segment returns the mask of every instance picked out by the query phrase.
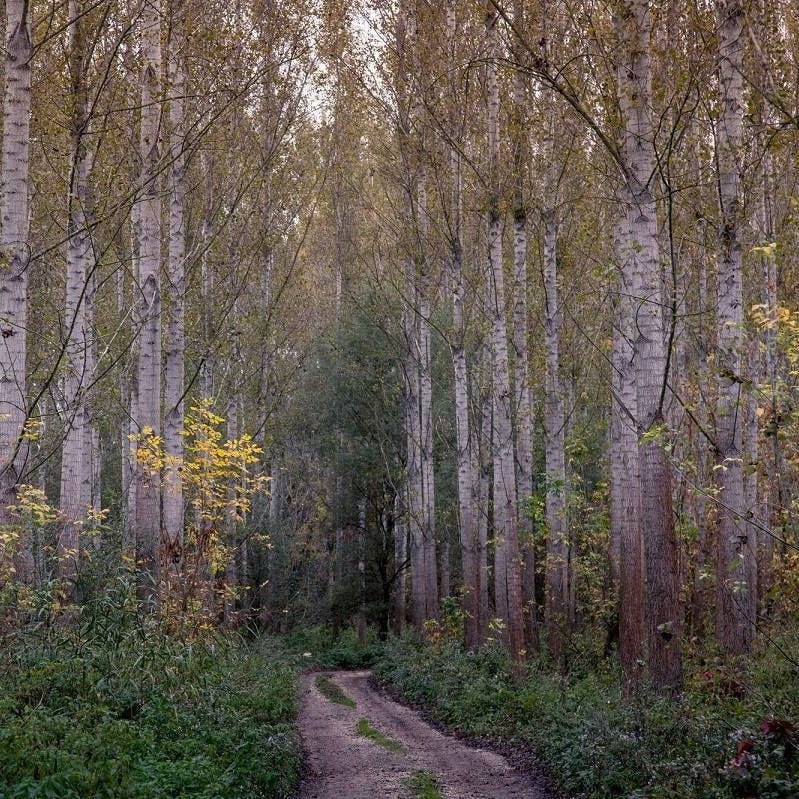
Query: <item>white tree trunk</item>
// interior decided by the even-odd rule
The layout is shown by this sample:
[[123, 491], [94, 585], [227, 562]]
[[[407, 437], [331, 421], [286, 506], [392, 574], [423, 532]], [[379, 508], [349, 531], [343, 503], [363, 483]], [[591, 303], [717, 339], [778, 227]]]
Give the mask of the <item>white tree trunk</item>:
[[491, 313], [492, 331], [492, 380], [494, 403], [495, 455], [494, 495], [495, 545], [503, 549], [506, 575], [508, 613], [506, 620], [511, 657], [516, 661], [522, 659], [525, 646], [519, 542], [517, 496], [514, 455], [514, 441], [511, 412], [513, 399], [510, 385], [502, 245], [503, 224], [500, 212], [499, 181], [500, 150], [499, 127], [499, 87], [496, 61], [499, 56], [497, 23], [498, 15], [490, 4], [486, 9], [488, 142], [490, 165], [488, 226], [489, 270], [488, 278], [493, 284]]
[[718, 15], [721, 113], [716, 133], [719, 195], [721, 210], [717, 263], [717, 363], [719, 371], [718, 403], [716, 407], [717, 469], [720, 509], [720, 525], [718, 538], [716, 588], [716, 635], [722, 651], [730, 657], [748, 653], [752, 643], [756, 602], [755, 586], [751, 584], [755, 551], [751, 527], [744, 518], [743, 434], [744, 415], [743, 373], [743, 256], [740, 228], [741, 213], [740, 174], [744, 106], [743, 87], [743, 11], [740, 0], [718, 0], [717, 8]]
[[[513, 87], [510, 132], [513, 154], [514, 275], [513, 296], [514, 303], [512, 340], [515, 360], [514, 383], [514, 400], [516, 420], [515, 437], [516, 459], [518, 475], [519, 523], [520, 536], [524, 558], [523, 593], [526, 643], [529, 651], [536, 652], [539, 644], [535, 592], [535, 552], [533, 542], [532, 517], [527, 507], [533, 492], [532, 410], [529, 377], [527, 279], [527, 255], [528, 251], [527, 210], [525, 201], [526, 155], [528, 151], [525, 112], [527, 101], [527, 86], [522, 70], [515, 70], [513, 76]], [[514, 0], [514, 24], [518, 30], [524, 30], [524, 0]], [[517, 45], [513, 54], [517, 63], [523, 63], [524, 50]]]
[[78, 569], [82, 533], [86, 532], [87, 511], [91, 496], [91, 438], [85, 394], [89, 376], [90, 345], [86, 304], [92, 247], [87, 224], [89, 166], [87, 103], [84, 46], [84, 22], [78, 1], [71, 0], [69, 4], [70, 31], [69, 40], [69, 66], [73, 109], [71, 123], [71, 155], [68, 178], [68, 234], [64, 329], [66, 365], [63, 381], [63, 392], [65, 407], [65, 425], [60, 484], [60, 507], [62, 516], [57, 545], [58, 574], [70, 586], [67, 590], [72, 594]]
[[645, 437], [640, 444], [640, 470], [647, 594], [649, 681], [657, 691], [677, 692], [682, 684], [680, 644], [681, 628], [678, 561], [672, 506], [672, 482], [670, 465], [662, 438], [664, 434], [663, 402], [666, 389], [666, 353], [664, 337], [660, 258], [652, 180], [655, 174], [654, 132], [651, 115], [651, 11], [647, 0], [623, 0], [624, 65], [619, 70], [619, 96], [624, 127], [624, 172], [630, 204], [629, 209], [633, 287], [637, 305], [636, 314], [635, 366], [639, 433]]
[[[26, 448], [22, 437], [27, 416], [26, 365], [26, 344], [28, 297], [29, 229], [29, 159], [31, 96], [31, 63], [32, 51], [28, 16], [29, 0], [6, 0], [6, 83], [3, 104], [2, 185], [0, 192], [0, 218], [2, 225], [0, 236], [0, 256], [3, 266], [0, 282], [0, 325], [2, 336], [0, 343], [0, 526], [9, 523], [9, 506], [16, 502], [15, 491], [25, 460]], [[33, 560], [30, 542], [26, 536], [19, 544], [15, 565], [17, 578], [29, 582], [33, 577]]]
[[[142, 181], [139, 294], [139, 322], [142, 330], [139, 335], [138, 384], [138, 427], [142, 435], [161, 435], [161, 301], [160, 288], [161, 244], [161, 198], [159, 188], [161, 117], [161, 8], [150, 2], [144, 4], [140, 19], [142, 52], [140, 147], [142, 163]], [[155, 604], [160, 570], [160, 474], [148, 474], [146, 469], [137, 470], [136, 509], [137, 560], [142, 572], [141, 592], [144, 600], [151, 607]]]
[[559, 305], [557, 281], [557, 226], [554, 210], [550, 208], [542, 212], [545, 307], [546, 382], [545, 413], [546, 447], [546, 513], [548, 533], [546, 570], [546, 612], [548, 649], [554, 662], [561, 664], [564, 657], [564, 645], [569, 629], [569, 568], [570, 548], [568, 522], [566, 515], [565, 417], [560, 369], [560, 343], [561, 313]]
[[169, 195], [168, 308], [164, 398], [165, 417], [164, 426], [164, 448], [168, 459], [164, 474], [163, 507], [163, 523], [165, 535], [165, 558], [170, 572], [179, 575], [183, 557], [184, 507], [182, 475], [184, 414], [184, 365], [185, 347], [184, 316], [186, 243], [184, 214], [185, 196], [185, 145], [184, 98], [186, 91], [185, 68], [184, 5], [182, 0], [172, 0], [168, 61], [170, 154]]

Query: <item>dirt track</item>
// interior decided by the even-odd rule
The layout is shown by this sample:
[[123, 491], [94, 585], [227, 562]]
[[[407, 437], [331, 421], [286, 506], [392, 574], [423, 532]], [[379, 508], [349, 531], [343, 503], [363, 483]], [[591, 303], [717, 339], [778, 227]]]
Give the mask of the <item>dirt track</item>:
[[[447, 799], [547, 799], [527, 776], [513, 769], [503, 757], [495, 753], [470, 747], [432, 728], [414, 711], [398, 704], [377, 692], [369, 684], [369, 671], [354, 672], [329, 672], [325, 675], [338, 685], [356, 704], [355, 709], [334, 703], [321, 695], [315, 684], [315, 674], [305, 677], [300, 716], [300, 728], [308, 759], [305, 778], [299, 789], [299, 799], [410, 799], [416, 795], [408, 785], [409, 777], [420, 770], [432, 772]], [[393, 752], [356, 733], [356, 725], [361, 718], [368, 719], [372, 726], [402, 745], [402, 752]]]

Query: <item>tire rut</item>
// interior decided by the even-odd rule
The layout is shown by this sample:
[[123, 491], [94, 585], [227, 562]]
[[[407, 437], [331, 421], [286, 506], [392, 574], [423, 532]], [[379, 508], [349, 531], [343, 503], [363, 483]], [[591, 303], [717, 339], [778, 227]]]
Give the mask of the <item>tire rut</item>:
[[[549, 799], [526, 775], [513, 768], [504, 757], [493, 752], [471, 747], [437, 730], [425, 722], [418, 713], [375, 691], [370, 685], [368, 671], [350, 672], [337, 671], [324, 673], [357, 703], [354, 709], [330, 701], [321, 695], [314, 683], [316, 675], [307, 675], [304, 681], [300, 717], [300, 728], [307, 756], [305, 777], [299, 788], [298, 799], [411, 799], [415, 795], [406, 783], [416, 771], [429, 771], [434, 773], [445, 799]], [[376, 728], [401, 744], [402, 752], [392, 752], [355, 733], [359, 718], [366, 718]]]

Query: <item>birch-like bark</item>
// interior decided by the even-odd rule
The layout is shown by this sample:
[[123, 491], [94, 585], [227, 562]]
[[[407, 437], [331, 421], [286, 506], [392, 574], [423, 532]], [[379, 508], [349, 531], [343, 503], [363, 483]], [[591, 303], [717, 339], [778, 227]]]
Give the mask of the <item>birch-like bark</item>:
[[420, 463], [421, 469], [422, 515], [421, 519], [424, 551], [426, 618], [437, 619], [439, 615], [438, 584], [435, 527], [435, 496], [432, 405], [431, 331], [430, 327], [432, 282], [429, 271], [430, 267], [425, 250], [427, 246], [427, 218], [426, 177], [425, 170], [419, 166], [416, 187], [416, 225], [419, 249], [419, 305], [418, 334], [419, 401]]
[[184, 20], [185, 12], [183, 0], [171, 0], [171, 20], [167, 62], [169, 93], [169, 148], [170, 160], [169, 183], [169, 238], [167, 275], [169, 304], [167, 322], [167, 341], [164, 376], [164, 448], [167, 458], [163, 480], [163, 522], [165, 537], [165, 560], [170, 574], [177, 578], [182, 570], [184, 521], [184, 508], [182, 470], [184, 451], [183, 434], [184, 424], [184, 373], [185, 342], [184, 321], [186, 240], [184, 215], [185, 197], [185, 141], [184, 98], [186, 93]]
[[412, 611], [414, 625], [418, 634], [423, 632], [427, 609], [427, 589], [423, 519], [424, 515], [420, 440], [421, 436], [419, 406], [420, 384], [418, 362], [414, 351], [417, 338], [417, 326], [414, 309], [416, 292], [415, 267], [411, 258], [406, 258], [406, 284], [409, 297], [403, 315], [403, 327], [405, 340], [404, 377], [404, 403], [406, 450], [406, 478], [407, 514], [410, 543]]
[[[0, 235], [0, 326], [2, 334], [0, 341], [0, 527], [10, 522], [9, 507], [16, 503], [15, 491], [27, 455], [23, 437], [27, 414], [26, 369], [26, 340], [28, 307], [29, 219], [29, 156], [31, 101], [31, 47], [28, 0], [6, 0], [6, 27], [5, 90], [3, 103], [2, 184], [0, 191], [0, 217], [2, 224]], [[33, 579], [33, 559], [30, 539], [25, 535], [19, 544], [14, 564], [18, 580], [29, 581]]]
[[[480, 614], [478, 561], [476, 533], [477, 529], [473, 496], [474, 485], [472, 444], [470, 433], [468, 375], [465, 342], [463, 255], [461, 227], [462, 219], [462, 190], [459, 113], [456, 86], [453, 78], [450, 100], [450, 135], [453, 142], [448, 151], [450, 190], [449, 224], [451, 283], [453, 310], [453, 327], [451, 349], [454, 373], [457, 464], [458, 512], [463, 583], [463, 607], [465, 614], [465, 640], [467, 648], [474, 649], [479, 645]], [[447, 38], [450, 61], [455, 62], [457, 21], [455, 0], [449, 0], [447, 7]]]
[[662, 439], [664, 432], [663, 404], [666, 379], [666, 352], [664, 338], [660, 259], [652, 181], [655, 174], [654, 130], [652, 122], [651, 61], [651, 11], [648, 0], [623, 0], [623, 66], [619, 71], [619, 96], [624, 127], [623, 160], [629, 201], [630, 253], [635, 301], [636, 334], [634, 351], [641, 486], [641, 520], [644, 536], [647, 594], [647, 646], [650, 684], [657, 691], [678, 692], [682, 684], [678, 554], [672, 507], [672, 480], [669, 460]]
[[88, 334], [87, 303], [91, 241], [87, 226], [88, 182], [90, 157], [86, 140], [88, 128], [84, 26], [85, 22], [80, 4], [71, 0], [68, 10], [70, 20], [69, 43], [69, 66], [72, 103], [71, 134], [71, 154], [68, 179], [67, 212], [68, 235], [64, 325], [66, 367], [63, 380], [63, 391], [66, 418], [60, 480], [60, 506], [62, 517], [57, 544], [58, 575], [67, 583], [67, 591], [72, 595], [79, 565], [81, 533], [85, 531], [88, 506], [91, 496], [91, 436], [85, 399], [85, 390], [88, 376], [90, 343]]
[[755, 586], [751, 584], [753, 570], [750, 565], [755, 556], [751, 527], [744, 518], [743, 435], [744, 410], [743, 379], [743, 256], [741, 240], [740, 166], [744, 107], [743, 88], [743, 9], [739, 0], [717, 0], [717, 8], [721, 113], [716, 133], [719, 195], [721, 215], [717, 260], [717, 361], [719, 372], [718, 400], [716, 410], [717, 477], [719, 492], [720, 527], [717, 543], [716, 604], [716, 637], [723, 652], [730, 657], [750, 652], [753, 637], [756, 594]]
[[507, 616], [504, 620], [507, 626], [511, 658], [518, 663], [523, 657], [525, 644], [519, 542], [517, 496], [514, 455], [514, 441], [511, 410], [513, 400], [510, 386], [502, 243], [503, 226], [500, 209], [500, 188], [499, 87], [497, 71], [497, 60], [499, 56], [497, 20], [499, 16], [489, 2], [485, 17], [487, 53], [487, 101], [489, 164], [488, 230], [489, 270], [488, 278], [493, 285], [491, 310], [492, 333], [492, 376], [495, 440], [494, 502], [495, 545], [503, 549], [507, 591]]
[[[161, 435], [161, 306], [160, 283], [161, 233], [160, 158], [161, 112], [161, 10], [154, 0], [144, 3], [140, 19], [142, 71], [141, 98], [140, 147], [142, 163], [142, 180], [139, 294], [139, 322], [141, 326], [139, 337], [138, 382], [138, 428], [143, 436]], [[151, 608], [156, 601], [160, 569], [160, 476], [140, 467], [137, 471], [136, 511], [137, 561], [142, 572], [141, 593], [146, 604]]]
[[[527, 88], [523, 71], [516, 69], [513, 74], [513, 85], [510, 124], [513, 165], [514, 271], [513, 300], [514, 304], [512, 341], [515, 361], [514, 382], [514, 400], [516, 420], [515, 437], [516, 460], [518, 477], [519, 530], [524, 562], [523, 596], [526, 646], [530, 652], [536, 652], [539, 646], [535, 589], [535, 553], [533, 541], [532, 517], [527, 507], [533, 491], [532, 411], [529, 378], [527, 279], [528, 236], [527, 231], [527, 208], [525, 200], [525, 174], [528, 148], [525, 112], [527, 101]], [[524, 0], [514, 0], [513, 19], [516, 30], [524, 30]], [[519, 64], [524, 63], [525, 52], [516, 36], [513, 58]]]
[[[491, 394], [489, 389], [482, 390], [476, 379], [473, 386], [473, 393], [479, 400], [475, 422], [475, 427], [478, 433], [472, 453], [473, 494], [475, 511], [477, 554], [476, 558], [479, 581], [478, 590], [478, 644], [484, 643], [488, 634], [488, 624], [490, 620], [488, 546], [489, 510], [490, 490], [492, 425]], [[484, 347], [479, 362], [480, 371], [489, 371], [487, 354]]]

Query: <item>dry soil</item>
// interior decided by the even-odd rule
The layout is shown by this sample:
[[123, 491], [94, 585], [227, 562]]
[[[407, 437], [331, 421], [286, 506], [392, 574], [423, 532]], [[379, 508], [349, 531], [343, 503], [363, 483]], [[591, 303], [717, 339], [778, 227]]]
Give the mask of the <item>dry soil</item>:
[[[334, 703], [321, 695], [315, 684], [316, 675], [307, 675], [304, 681], [300, 718], [300, 727], [306, 753], [306, 773], [299, 790], [299, 799], [411, 799], [416, 796], [408, 781], [416, 771], [428, 771], [434, 775], [445, 799], [548, 799], [527, 775], [516, 770], [500, 754], [471, 747], [433, 728], [416, 712], [393, 701], [370, 687], [368, 671], [353, 672], [326, 672], [326, 676], [338, 685], [356, 704], [355, 709]], [[360, 718], [368, 719], [373, 727], [401, 744], [403, 751], [393, 752], [356, 733], [356, 727]]]

